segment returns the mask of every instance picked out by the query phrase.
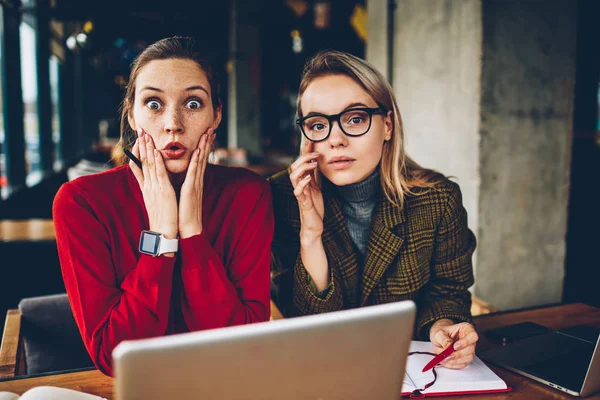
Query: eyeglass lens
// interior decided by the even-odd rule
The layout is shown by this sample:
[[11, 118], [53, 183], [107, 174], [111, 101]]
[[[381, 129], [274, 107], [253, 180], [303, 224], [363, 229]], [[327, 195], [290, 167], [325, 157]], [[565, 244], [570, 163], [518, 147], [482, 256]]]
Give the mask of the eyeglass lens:
[[[339, 115], [339, 121], [342, 131], [348, 135], [355, 136], [364, 134], [369, 130], [371, 116], [367, 111], [361, 110], [349, 110]], [[312, 140], [318, 141], [324, 139], [330, 132], [331, 128], [329, 119], [324, 116], [313, 116], [304, 120], [302, 127], [305, 134]]]

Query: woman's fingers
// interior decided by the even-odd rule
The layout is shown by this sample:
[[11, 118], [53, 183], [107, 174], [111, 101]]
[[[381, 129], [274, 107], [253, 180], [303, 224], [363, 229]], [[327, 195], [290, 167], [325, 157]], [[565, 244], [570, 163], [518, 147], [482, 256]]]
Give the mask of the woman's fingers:
[[161, 189], [165, 190], [171, 185], [163, 158], [160, 152], [156, 149], [154, 149], [155, 164], [155, 168], [156, 172], [157, 182], [160, 186]]
[[195, 182], [197, 174], [198, 174], [198, 169], [200, 154], [199, 156], [200, 151], [198, 148], [193, 151], [188, 168], [186, 175], [185, 182]]
[[214, 139], [215, 135], [214, 134], [214, 129], [210, 128], [204, 136], [201, 145], [202, 149], [201, 156], [199, 163], [199, 172], [196, 178], [196, 187], [202, 187], [204, 175], [208, 161], [208, 157], [210, 153]]
[[456, 361], [457, 362], [462, 359], [465, 358], [465, 359], [470, 358], [472, 359], [475, 353], [475, 348], [476, 348], [475, 344], [473, 344], [459, 351], [455, 351], [451, 354], [452, 360]]
[[315, 152], [311, 152], [313, 153], [304, 154], [299, 157], [290, 167], [290, 171], [292, 172], [299, 168], [302, 165], [310, 161], [318, 159], [319, 153]]
[[148, 176], [145, 178], [150, 181], [153, 187], [158, 187], [158, 182], [156, 174], [155, 158], [154, 153], [154, 146], [152, 138], [149, 134], [145, 134], [146, 142], [146, 149], [148, 169]]
[[477, 342], [479, 338], [477, 333], [472, 325], [464, 322], [464, 327], [461, 327], [462, 329], [459, 336], [460, 340], [454, 343], [454, 348], [457, 350], [473, 345]]
[[465, 367], [474, 360], [475, 354], [475, 345], [471, 345], [466, 348], [454, 353], [444, 361], [441, 365], [447, 368], [460, 369]]
[[[440, 329], [434, 334], [432, 341], [436, 347], [436, 352], [441, 351], [451, 344], [455, 350], [451, 355], [443, 361], [441, 365], [447, 368], [456, 369], [464, 368], [474, 360], [476, 345], [479, 337], [473, 325], [465, 322], [447, 326]], [[457, 340], [453, 341], [455, 337]]]
[[301, 155], [308, 154], [313, 151], [314, 145], [315, 144], [311, 141], [306, 139], [303, 148], [302, 147]]
[[139, 135], [136, 141], [135, 141], [131, 151], [133, 155], [140, 159], [140, 140]]
[[147, 153], [147, 143], [146, 145], [148, 135], [142, 130], [138, 138], [139, 144], [140, 161], [142, 162], [142, 170], [144, 178], [144, 184], [150, 183], [149, 176], [148, 158]]
[[[142, 169], [132, 160], [129, 161], [129, 166], [133, 173], [141, 188], [143, 186], [144, 178]], [[138, 158], [139, 159], [140, 158], [139, 151], [139, 139], [136, 139], [136, 143], [135, 141], [133, 148], [132, 146], [132, 154]]]
[[297, 199], [303, 208], [306, 204], [308, 197], [306, 193], [305, 194], [305, 189], [309, 183], [311, 179], [311, 175], [307, 175], [302, 179], [300, 180], [294, 189], [294, 194]]
[[290, 178], [294, 187], [303, 179], [307, 176], [311, 176], [313, 171], [317, 168], [317, 162], [313, 163], [305, 163], [300, 166], [296, 169], [290, 173]]

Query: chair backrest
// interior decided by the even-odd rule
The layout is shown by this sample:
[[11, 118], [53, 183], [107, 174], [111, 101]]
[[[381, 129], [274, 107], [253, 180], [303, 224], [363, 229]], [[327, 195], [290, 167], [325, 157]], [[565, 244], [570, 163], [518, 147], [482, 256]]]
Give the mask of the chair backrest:
[[73, 316], [69, 301], [66, 294], [53, 295], [27, 298], [22, 299], [18, 306], [21, 313], [21, 334], [23, 342], [26, 368], [26, 374], [36, 374], [48, 372], [85, 368], [95, 366], [85, 348]]

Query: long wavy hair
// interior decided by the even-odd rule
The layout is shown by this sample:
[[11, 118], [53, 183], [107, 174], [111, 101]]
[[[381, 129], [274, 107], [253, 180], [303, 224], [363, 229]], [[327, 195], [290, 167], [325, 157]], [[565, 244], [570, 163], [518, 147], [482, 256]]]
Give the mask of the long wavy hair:
[[138, 134], [131, 129], [128, 119], [131, 114], [135, 101], [136, 81], [141, 69], [149, 63], [155, 60], [178, 59], [195, 61], [204, 72], [210, 85], [211, 96], [214, 111], [221, 107], [221, 101], [219, 93], [219, 80], [216, 72], [207, 57], [203, 56], [197, 46], [196, 41], [192, 38], [175, 36], [162, 39], [150, 45], [141, 52], [132, 63], [130, 74], [124, 98], [121, 105], [120, 138], [117, 148], [119, 151], [113, 152], [113, 159], [117, 165], [122, 165], [127, 163], [127, 156], [121, 150], [123, 148], [131, 149]]
[[[312, 81], [320, 77], [328, 75], [345, 75], [357, 82], [376, 102], [381, 107], [388, 111], [392, 111], [392, 119], [393, 127], [391, 139], [384, 142], [380, 167], [381, 186], [388, 200], [397, 206], [404, 207], [405, 195], [420, 195], [436, 187], [437, 183], [444, 177], [441, 173], [430, 169], [423, 168], [406, 154], [404, 134], [401, 116], [392, 88], [386, 79], [368, 62], [351, 54], [333, 50], [328, 50], [317, 53], [305, 64], [302, 75], [297, 102], [297, 112], [298, 118], [303, 118], [301, 104], [303, 94]], [[302, 146], [307, 138], [302, 137]]]

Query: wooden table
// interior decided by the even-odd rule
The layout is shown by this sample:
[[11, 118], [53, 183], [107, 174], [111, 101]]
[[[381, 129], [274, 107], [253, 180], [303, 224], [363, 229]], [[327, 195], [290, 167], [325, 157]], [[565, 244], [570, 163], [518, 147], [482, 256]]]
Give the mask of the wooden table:
[[52, 219], [28, 219], [26, 220], [4, 220], [0, 221], [0, 242], [29, 241], [55, 241], [55, 232]]
[[[518, 322], [531, 321], [556, 329], [577, 324], [586, 324], [600, 327], [600, 309], [578, 303], [573, 304], [540, 308], [515, 312], [488, 314], [475, 318], [475, 323], [479, 332], [493, 328]], [[96, 370], [31, 378], [0, 382], [0, 391], [9, 391], [21, 394], [31, 388], [42, 385], [47, 385], [73, 389], [97, 395], [110, 399], [116, 399], [113, 389], [114, 379], [102, 374]], [[497, 400], [516, 399], [574, 399], [574, 397], [499, 367], [491, 366], [493, 370], [513, 388], [512, 393], [443, 397], [450, 400], [467, 399]], [[485, 335], [481, 334], [478, 349], [483, 350], [495, 346], [486, 340]], [[600, 392], [585, 399], [588, 400], [600, 400]]]

